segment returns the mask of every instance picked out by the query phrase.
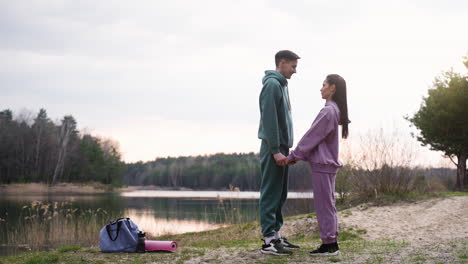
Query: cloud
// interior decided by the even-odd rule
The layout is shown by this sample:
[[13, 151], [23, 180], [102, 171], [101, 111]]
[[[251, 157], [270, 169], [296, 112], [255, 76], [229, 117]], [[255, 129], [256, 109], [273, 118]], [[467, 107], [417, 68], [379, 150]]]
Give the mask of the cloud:
[[[289, 83], [298, 140], [323, 105], [319, 92], [323, 77], [332, 72], [341, 74], [348, 82], [350, 117], [353, 121], [352, 131], [378, 126], [386, 120], [397, 119], [416, 110], [435, 76], [443, 70], [459, 65], [468, 45], [465, 24], [468, 3], [461, 1], [440, 2], [436, 1], [291, 1], [287, 4], [283, 1], [140, 1], [136, 2], [56, 1], [0, 1], [0, 89], [3, 108], [21, 109], [25, 107], [32, 109], [46, 108], [51, 116], [74, 115], [82, 127], [89, 127], [101, 134], [110, 133], [120, 141], [126, 157], [142, 159], [177, 154], [216, 151], [257, 151], [256, 127], [259, 119], [258, 99], [263, 71], [273, 68], [273, 54], [280, 49], [290, 49], [301, 55], [297, 73]], [[168, 142], [178, 143], [182, 133], [193, 130], [202, 131], [196, 136], [203, 139], [192, 144], [184, 140], [183, 148], [169, 146]], [[235, 144], [222, 144], [222, 135], [233, 135]], [[138, 143], [150, 135], [157, 135], [151, 143]], [[155, 125], [146, 118], [156, 118]], [[238, 137], [231, 131], [240, 131]]]

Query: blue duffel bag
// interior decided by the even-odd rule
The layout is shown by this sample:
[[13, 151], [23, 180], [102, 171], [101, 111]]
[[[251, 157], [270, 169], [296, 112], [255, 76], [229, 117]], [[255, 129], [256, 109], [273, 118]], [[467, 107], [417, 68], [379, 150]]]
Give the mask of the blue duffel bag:
[[100, 230], [100, 247], [102, 252], [137, 252], [138, 239], [138, 235], [140, 231], [136, 224], [129, 218], [120, 218], [115, 221], [111, 222], [105, 226]]

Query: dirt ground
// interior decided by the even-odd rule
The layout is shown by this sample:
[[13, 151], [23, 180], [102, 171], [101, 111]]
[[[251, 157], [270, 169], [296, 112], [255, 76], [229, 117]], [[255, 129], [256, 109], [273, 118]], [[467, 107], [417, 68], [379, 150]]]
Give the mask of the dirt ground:
[[[343, 242], [340, 256], [330, 258], [310, 257], [307, 252], [320, 244], [303, 242], [298, 244], [304, 247], [292, 257], [276, 257], [261, 255], [257, 249], [242, 251], [226, 248], [222, 248], [214, 252], [208, 252], [202, 256], [190, 260], [184, 263], [212, 263], [218, 261], [223, 264], [232, 263], [382, 263], [468, 263], [468, 196], [440, 198], [409, 203], [403, 202], [385, 206], [372, 206], [362, 205], [340, 212], [339, 217], [340, 231], [351, 230], [358, 233], [362, 239]], [[296, 238], [298, 234], [318, 233], [316, 218], [306, 218], [287, 222], [282, 230], [283, 235]]]
[[361, 235], [366, 239], [374, 240], [381, 239], [387, 239], [407, 241], [415, 244], [426, 245], [439, 241], [454, 240], [464, 238], [468, 238], [468, 196], [455, 197], [415, 202], [416, 203], [401, 203], [389, 206], [373, 207], [360, 206], [352, 209], [348, 215], [346, 210], [340, 217], [341, 222], [344, 226], [365, 229], [368, 233]]

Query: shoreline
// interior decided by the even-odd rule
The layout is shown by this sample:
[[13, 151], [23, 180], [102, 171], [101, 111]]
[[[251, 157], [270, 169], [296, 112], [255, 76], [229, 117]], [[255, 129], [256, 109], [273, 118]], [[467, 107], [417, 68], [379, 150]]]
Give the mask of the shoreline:
[[112, 188], [109, 186], [97, 184], [88, 184], [66, 183], [58, 183], [54, 185], [49, 185], [45, 183], [15, 183], [11, 184], [0, 184], [0, 192], [3, 194], [15, 195], [34, 194], [85, 194], [93, 194], [108, 193], [113, 192]]
[[108, 185], [97, 183], [58, 183], [54, 185], [50, 185], [45, 183], [13, 183], [11, 184], [0, 184], [0, 193], [13, 195], [18, 194], [24, 195], [25, 194], [64, 194], [68, 195], [73, 194], [94, 194], [117, 193], [146, 190], [185, 191], [193, 191], [192, 189], [186, 188], [179, 188], [161, 187], [152, 185], [144, 186], [137, 186], [115, 187]]
[[[58, 183], [54, 185], [50, 185], [45, 183], [13, 183], [11, 184], [0, 184], [0, 193], [8, 195], [32, 195], [55, 194], [71, 195], [88, 194], [88, 195], [95, 194], [125, 193], [129, 193], [137, 191], [174, 191], [197, 192], [218, 192], [240, 193], [256, 192], [254, 191], [244, 191], [224, 189], [219, 190], [209, 189], [196, 189], [181, 187], [173, 188], [175, 187], [164, 187], [152, 185], [140, 186], [132, 186], [116, 187], [99, 183]], [[309, 190], [288, 190], [292, 193], [296, 192], [299, 193], [309, 193]]]

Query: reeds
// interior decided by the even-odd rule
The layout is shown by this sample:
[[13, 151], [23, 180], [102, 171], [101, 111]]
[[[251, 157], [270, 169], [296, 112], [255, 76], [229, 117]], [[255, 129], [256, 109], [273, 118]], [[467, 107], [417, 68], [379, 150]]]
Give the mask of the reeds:
[[100, 208], [95, 210], [74, 208], [70, 202], [59, 202], [47, 203], [35, 201], [30, 204], [22, 207], [19, 222], [14, 225], [7, 225], [7, 242], [10, 245], [21, 245], [33, 250], [46, 250], [69, 244], [88, 246], [97, 246], [99, 242], [99, 231], [108, 221], [109, 217], [107, 212]]
[[422, 168], [418, 167], [417, 157], [421, 155], [414, 143], [404, 141], [401, 133], [397, 129], [387, 134], [381, 129], [377, 131], [372, 131], [359, 139], [357, 148], [353, 150], [348, 142], [343, 142], [343, 150], [341, 154], [341, 159], [345, 161], [346, 166], [339, 171], [337, 175], [336, 190], [343, 202], [351, 193], [363, 200], [379, 199], [382, 197], [389, 196], [398, 198], [413, 194], [425, 194], [438, 191], [443, 191], [446, 189], [439, 178], [431, 177], [426, 177]]

